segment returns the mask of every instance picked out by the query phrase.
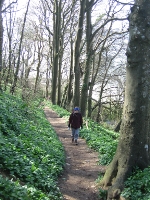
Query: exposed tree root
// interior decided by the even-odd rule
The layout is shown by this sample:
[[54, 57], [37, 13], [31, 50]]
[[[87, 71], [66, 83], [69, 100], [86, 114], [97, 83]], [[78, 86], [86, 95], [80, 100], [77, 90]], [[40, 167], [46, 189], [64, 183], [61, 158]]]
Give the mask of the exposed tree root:
[[123, 191], [124, 187], [124, 183], [130, 173], [131, 169], [131, 165], [128, 165], [127, 163], [123, 165], [121, 162], [121, 164], [117, 164], [119, 163], [117, 156], [115, 156], [113, 160], [108, 167], [102, 181], [100, 182], [100, 186], [104, 189], [106, 190], [107, 188], [107, 200], [123, 200], [124, 198], [120, 196], [122, 191]]

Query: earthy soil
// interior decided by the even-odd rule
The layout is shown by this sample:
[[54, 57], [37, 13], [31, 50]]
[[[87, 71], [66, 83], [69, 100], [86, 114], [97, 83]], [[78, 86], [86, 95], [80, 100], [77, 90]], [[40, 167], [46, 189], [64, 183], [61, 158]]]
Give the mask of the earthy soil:
[[65, 119], [58, 117], [58, 115], [47, 107], [46, 106], [44, 110], [46, 117], [50, 123], [53, 127], [57, 134], [64, 147], [66, 156], [66, 164], [63, 172], [61, 176], [58, 181], [58, 185], [62, 194], [63, 194], [64, 200], [98, 200], [98, 190], [96, 186], [96, 180], [98, 177], [99, 173], [101, 173], [105, 171], [105, 167], [98, 165], [98, 154], [89, 148], [86, 143], [84, 139], [79, 138], [78, 143], [78, 145], [74, 145], [76, 144], [71, 142], [71, 130], [68, 130], [67, 124], [65, 120]]

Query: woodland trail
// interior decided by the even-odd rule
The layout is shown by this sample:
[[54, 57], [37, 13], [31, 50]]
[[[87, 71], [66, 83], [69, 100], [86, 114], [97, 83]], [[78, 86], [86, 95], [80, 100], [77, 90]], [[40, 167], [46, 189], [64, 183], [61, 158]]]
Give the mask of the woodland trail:
[[53, 111], [49, 108], [45, 107], [44, 111], [47, 119], [53, 127], [57, 134], [64, 147], [66, 156], [66, 162], [64, 170], [61, 176], [58, 181], [58, 187], [59, 187], [62, 194], [63, 194], [64, 200], [98, 200], [98, 192], [96, 186], [96, 179], [97, 179], [100, 172], [104, 172], [104, 167], [97, 164], [98, 160], [98, 154], [89, 148], [86, 143], [84, 139], [79, 138], [78, 145], [75, 145], [71, 140], [71, 131], [69, 130], [65, 121], [65, 119], [61, 118]]

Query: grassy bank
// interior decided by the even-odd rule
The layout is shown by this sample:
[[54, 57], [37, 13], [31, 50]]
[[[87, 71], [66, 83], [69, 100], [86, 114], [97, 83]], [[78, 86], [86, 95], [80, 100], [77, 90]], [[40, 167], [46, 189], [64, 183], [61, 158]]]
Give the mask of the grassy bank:
[[0, 96], [0, 199], [7, 200], [33, 200], [62, 199], [62, 197], [58, 187], [57, 186], [57, 179], [58, 175], [62, 172], [65, 158], [64, 154], [64, 150], [60, 142], [53, 129], [49, 123], [46, 119], [42, 108], [39, 107], [39, 102], [37, 101], [33, 102], [30, 106], [17, 97], [9, 95], [5, 93], [1, 93]]

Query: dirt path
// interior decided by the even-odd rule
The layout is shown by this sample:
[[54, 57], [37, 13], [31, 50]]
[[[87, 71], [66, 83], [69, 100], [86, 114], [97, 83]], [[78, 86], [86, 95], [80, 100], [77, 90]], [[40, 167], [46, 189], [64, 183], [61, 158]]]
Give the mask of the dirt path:
[[71, 132], [72, 131], [68, 130], [67, 125], [64, 119], [58, 117], [56, 113], [48, 108], [46, 107], [44, 110], [47, 118], [50, 123], [54, 128], [65, 149], [66, 157], [66, 165], [64, 171], [62, 175], [59, 179], [59, 186], [60, 190], [63, 194], [64, 200], [98, 200], [98, 193], [97, 191], [95, 182], [98, 177], [99, 172], [104, 172], [104, 168], [100, 166], [97, 165], [98, 159], [98, 154], [90, 149], [88, 147], [83, 139], [79, 138], [79, 144], [77, 145], [71, 142]]

